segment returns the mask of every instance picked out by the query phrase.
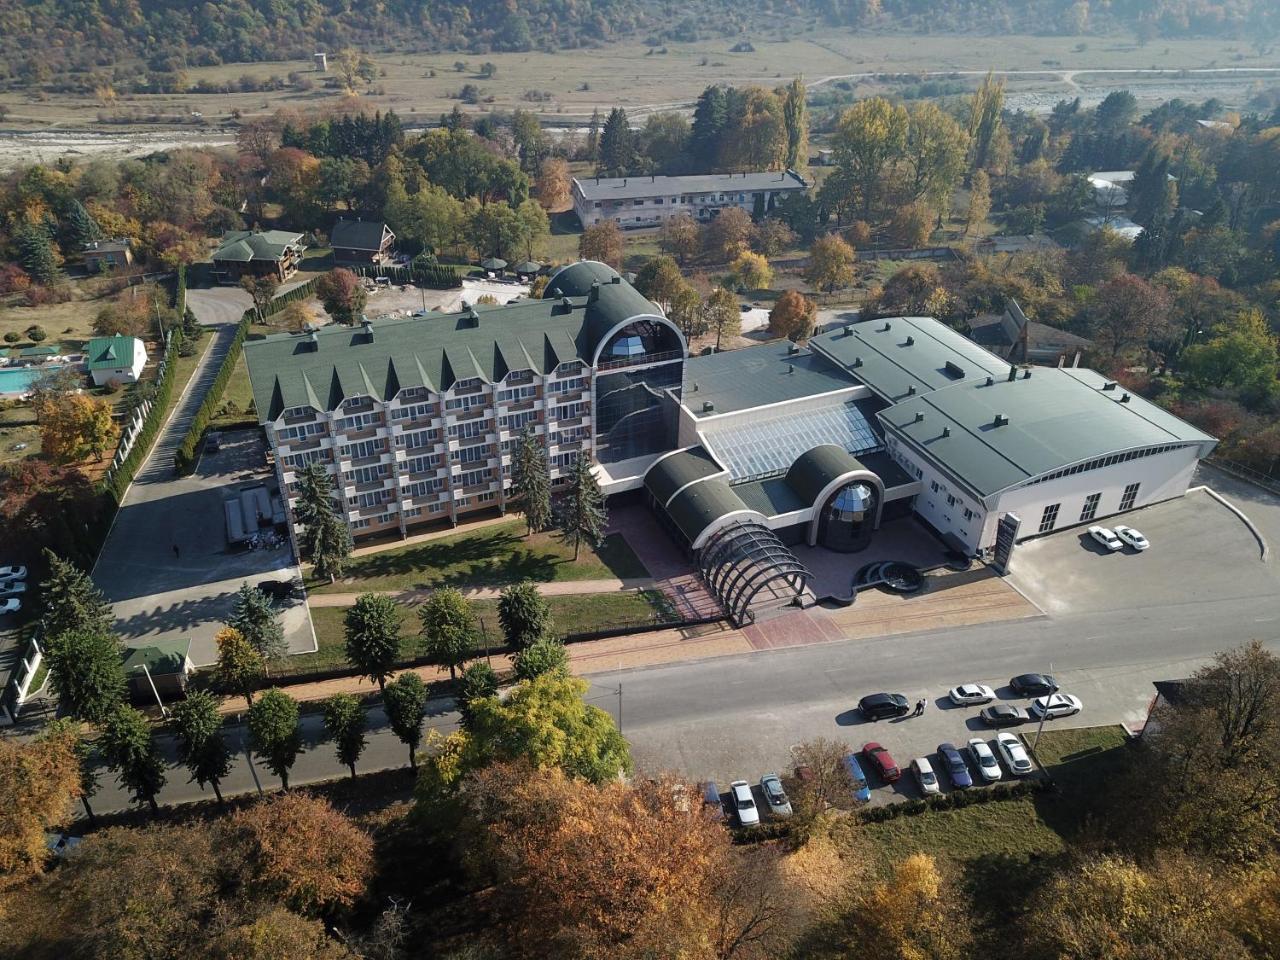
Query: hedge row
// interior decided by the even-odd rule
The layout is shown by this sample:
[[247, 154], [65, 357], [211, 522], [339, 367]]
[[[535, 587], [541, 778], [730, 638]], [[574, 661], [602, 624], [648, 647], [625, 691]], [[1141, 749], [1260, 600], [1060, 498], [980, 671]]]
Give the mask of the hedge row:
[[860, 820], [867, 823], [877, 823], [895, 819], [901, 816], [911, 816], [931, 811], [955, 809], [1029, 796], [1049, 790], [1053, 784], [1046, 777], [1006, 783], [998, 783], [986, 788], [966, 790], [955, 790], [925, 799], [865, 808], [859, 811]]
[[422, 264], [413, 264], [412, 276], [415, 283], [433, 289], [453, 289], [461, 286], [461, 280], [457, 272], [451, 267], [439, 264]]
[[[243, 314], [230, 347], [215, 378], [194, 417], [174, 458], [175, 472], [182, 476], [191, 473], [195, 465], [197, 449], [204, 433], [220, 405], [225, 390], [240, 356], [251, 325], [257, 317], [256, 311], [251, 309]], [[274, 298], [263, 312], [263, 318], [274, 315], [288, 303], [310, 297], [314, 292], [316, 278], [312, 278], [287, 292]]]
[[[166, 416], [176, 374], [177, 362], [183, 339], [181, 324], [174, 324], [170, 332], [170, 338], [166, 348], [164, 373], [156, 385], [151, 407], [129, 453], [112, 475], [110, 481], [104, 484], [102, 490], [111, 500], [109, 511], [113, 514], [120, 504], [127, 489], [141, 464], [148, 454]], [[186, 309], [186, 274], [184, 264], [178, 267], [174, 304], [176, 315], [182, 318]]]

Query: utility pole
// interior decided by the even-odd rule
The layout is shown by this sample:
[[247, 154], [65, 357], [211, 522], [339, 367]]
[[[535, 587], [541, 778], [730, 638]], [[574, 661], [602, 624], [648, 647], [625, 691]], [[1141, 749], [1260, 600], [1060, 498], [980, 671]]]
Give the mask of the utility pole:
[[[1041, 717], [1036, 732], [1035, 739], [1032, 745], [1032, 751], [1035, 752], [1039, 739], [1048, 716], [1051, 697], [1056, 694], [1059, 688], [1055, 681], [1050, 693], [1045, 695], [1045, 708], [1042, 712]], [[1050, 674], [1052, 677], [1053, 665], [1050, 661]]]
[[617, 722], [619, 733], [621, 733], [623, 728], [623, 689], [621, 680], [620, 679], [616, 693], [618, 699]]
[[153, 679], [145, 662], [138, 665], [138, 668], [142, 669], [146, 676], [154, 696], [164, 718], [168, 718], [168, 712], [158, 692]]

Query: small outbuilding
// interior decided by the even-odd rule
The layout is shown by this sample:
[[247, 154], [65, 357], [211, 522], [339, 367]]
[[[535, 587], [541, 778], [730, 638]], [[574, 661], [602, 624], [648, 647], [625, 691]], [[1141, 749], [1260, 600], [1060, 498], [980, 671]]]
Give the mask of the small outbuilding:
[[105, 241], [95, 241], [86, 248], [83, 254], [83, 258], [86, 269], [93, 273], [122, 269], [131, 265], [133, 261], [130, 238], [118, 238]]
[[86, 368], [96, 386], [103, 386], [112, 382], [127, 383], [137, 382], [147, 362], [146, 347], [140, 339], [117, 334], [111, 337], [100, 337], [90, 340], [86, 348]]
[[191, 639], [159, 640], [146, 646], [126, 649], [123, 665], [131, 699], [138, 703], [155, 702], [157, 697], [164, 702], [185, 696], [189, 676], [194, 668], [190, 658]]
[[396, 236], [384, 222], [340, 218], [332, 229], [330, 240], [335, 265], [364, 266], [383, 264], [391, 259]]

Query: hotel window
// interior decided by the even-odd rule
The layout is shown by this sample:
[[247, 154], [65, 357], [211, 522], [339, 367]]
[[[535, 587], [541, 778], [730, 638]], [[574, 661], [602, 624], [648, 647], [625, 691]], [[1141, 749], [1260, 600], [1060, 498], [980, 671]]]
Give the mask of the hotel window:
[[357, 530], [367, 528], [370, 524], [370, 520], [366, 518], [360, 518], [351, 522], [351, 527]]
[[1097, 513], [1101, 497], [1101, 493], [1095, 493], [1088, 496], [1085, 501], [1079, 518], [1081, 522], [1088, 521], [1094, 519]]
[[452, 439], [468, 439], [482, 436], [486, 432], [485, 427], [485, 422], [481, 420], [467, 422], [449, 427], [449, 434]]
[[396, 438], [397, 444], [408, 450], [418, 449], [433, 445], [437, 436], [437, 430], [423, 430], [416, 432], [402, 435]]
[[414, 507], [416, 508], [411, 508], [403, 512], [404, 518], [409, 519], [419, 517], [421, 514], [421, 508]]
[[396, 421], [408, 419], [416, 419], [429, 415], [431, 411], [431, 404], [425, 403], [415, 404], [415, 405], [397, 408], [392, 410], [391, 415], [392, 420]]
[[377, 440], [367, 440], [345, 445], [342, 449], [342, 456], [352, 459], [359, 459], [376, 455], [381, 452], [383, 444]]
[[324, 433], [326, 428], [324, 422], [312, 422], [292, 427], [284, 428], [276, 431], [277, 440], [283, 442], [295, 439], [299, 439]]
[[385, 466], [379, 465], [380, 466], [364, 467], [353, 470], [348, 473], [348, 483], [353, 484], [364, 484], [374, 482], [385, 479], [387, 471]]
[[655, 198], [652, 202], [656, 205], [663, 205], [665, 201], [663, 198]]
[[461, 473], [456, 479], [455, 486], [462, 487], [466, 487], [478, 485], [485, 483], [491, 478], [491, 472], [486, 469], [484, 470], [474, 470]]
[[947, 502], [949, 506], [955, 506], [957, 501], [953, 495], [947, 495]]
[[496, 492], [489, 492], [480, 494], [476, 497], [476, 501], [479, 503], [491, 502], [495, 500], [497, 496]]
[[375, 491], [369, 493], [361, 494], [356, 497], [351, 498], [350, 502], [352, 506], [360, 508], [366, 508], [382, 504], [390, 497], [390, 491]]
[[535, 398], [537, 394], [537, 386], [529, 385], [500, 391], [498, 395], [498, 400], [504, 402], [517, 402]]
[[940, 488], [937, 481], [931, 481], [931, 489], [934, 493], [938, 493]]
[[966, 521], [972, 521], [975, 515], [973, 511], [968, 508], [964, 508], [964, 516]]
[[1054, 529], [1061, 504], [1054, 503], [1044, 508], [1038, 532], [1042, 534], [1049, 532]]
[[560, 380], [552, 382], [549, 386], [549, 392], [553, 394], [568, 393], [576, 392], [586, 388], [588, 384], [588, 378], [584, 377], [576, 377], [568, 379]]
[[463, 410], [467, 410], [473, 407], [485, 405], [487, 398], [483, 393], [457, 397], [446, 400], [445, 409], [449, 411]]
[[426, 473], [433, 472], [436, 468], [433, 462], [433, 458], [429, 456], [419, 456], [407, 461], [406, 468], [409, 473]]
[[441, 502], [428, 504], [428, 513], [436, 513], [443, 512], [446, 508], [446, 504]]
[[468, 463], [479, 462], [488, 458], [488, 450], [485, 445], [481, 444], [459, 449], [457, 458], [458, 462], [465, 464]]
[[502, 428], [514, 431], [521, 430], [529, 423], [536, 421], [538, 415], [536, 410], [532, 410], [504, 416], [499, 418], [499, 424]]
[[586, 404], [582, 402], [576, 402], [554, 408], [554, 415], [555, 419], [567, 419], [582, 416], [586, 411]]
[[1139, 483], [1134, 483], [1126, 486], [1119, 507], [1120, 511], [1126, 511], [1132, 509], [1136, 501], [1140, 485]]

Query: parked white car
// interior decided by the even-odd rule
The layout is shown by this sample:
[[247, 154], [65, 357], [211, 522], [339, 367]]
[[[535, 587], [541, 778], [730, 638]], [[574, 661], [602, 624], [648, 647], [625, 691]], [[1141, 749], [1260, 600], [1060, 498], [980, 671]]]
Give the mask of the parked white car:
[[950, 690], [948, 695], [951, 701], [957, 705], [980, 705], [988, 703], [995, 699], [994, 691], [988, 686], [977, 684], [962, 684]]
[[988, 783], [997, 781], [1002, 778], [1002, 772], [998, 761], [985, 740], [978, 738], [968, 740], [968, 750], [982, 779]]
[[743, 827], [758, 825], [760, 821], [759, 812], [754, 800], [749, 782], [740, 780], [730, 783], [730, 793], [733, 800], [734, 809], [739, 823]]
[[924, 758], [915, 758], [911, 763], [911, 768], [923, 795], [939, 795], [941, 791], [937, 777], [928, 759]]
[[1007, 732], [996, 735], [997, 747], [1006, 764], [1014, 775], [1019, 776], [1030, 774], [1033, 769], [1031, 761], [1020, 739], [1016, 736]]
[[21, 601], [15, 598], [4, 600], [0, 600], [0, 615], [17, 613], [21, 608]]
[[1122, 550], [1124, 545], [1123, 543], [1110, 528], [1095, 525], [1088, 528], [1088, 533], [1095, 541], [1109, 551], [1114, 552]]
[[1143, 534], [1137, 530], [1126, 525], [1119, 524], [1114, 527], [1115, 536], [1125, 544], [1140, 552], [1148, 549], [1150, 544]]
[[14, 565], [10, 566], [0, 566], [0, 581], [7, 580], [25, 580], [27, 576], [27, 568], [23, 565]]
[[1043, 716], [1050, 720], [1073, 715], [1080, 713], [1082, 709], [1082, 703], [1079, 698], [1067, 694], [1056, 693], [1036, 698], [1029, 707], [1029, 711], [1034, 718], [1038, 720]]
[[5, 581], [0, 581], [0, 597], [9, 597], [25, 593], [27, 585], [24, 581], [18, 580], [9, 580]]

